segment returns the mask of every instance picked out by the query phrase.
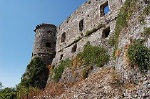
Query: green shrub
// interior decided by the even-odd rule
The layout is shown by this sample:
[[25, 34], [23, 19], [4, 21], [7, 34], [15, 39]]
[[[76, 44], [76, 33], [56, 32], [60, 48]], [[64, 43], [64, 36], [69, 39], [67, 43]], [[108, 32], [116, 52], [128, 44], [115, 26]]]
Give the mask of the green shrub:
[[7, 88], [9, 87], [5, 88], [1, 90], [0, 91], [0, 99], [17, 99], [17, 93], [15, 88]]
[[110, 46], [114, 46], [115, 44], [115, 40], [112, 36], [110, 39], [109, 37], [108, 43]]
[[99, 67], [103, 66], [104, 64], [108, 62], [109, 58], [109, 56], [104, 48], [96, 46], [93, 46], [88, 43], [84, 46], [84, 48], [83, 52], [81, 52], [77, 55], [79, 58], [84, 60], [84, 64], [93, 65], [95, 65]]
[[150, 13], [150, 4], [148, 4], [146, 8], [145, 6], [145, 10], [144, 8], [143, 12], [145, 15], [149, 15]]
[[35, 57], [36, 58], [32, 59], [30, 63], [28, 64], [26, 72], [23, 74], [21, 81], [21, 85], [27, 87], [31, 86], [32, 87], [44, 88], [46, 84], [48, 76], [48, 69], [44, 63], [39, 59], [41, 58]]
[[130, 60], [132, 65], [138, 65], [141, 71], [142, 70], [147, 70], [149, 68], [150, 64], [150, 51], [147, 47], [142, 44], [143, 41], [140, 39], [139, 40], [135, 40], [131, 46], [130, 44], [127, 55], [129, 59]]
[[150, 34], [150, 28], [145, 28], [143, 33], [145, 36], [149, 36]]
[[61, 77], [63, 72], [66, 67], [70, 67], [71, 65], [71, 60], [67, 59], [65, 60], [61, 60], [58, 66], [58, 68], [57, 66], [54, 70], [54, 77], [53, 78], [55, 82], [58, 82]]

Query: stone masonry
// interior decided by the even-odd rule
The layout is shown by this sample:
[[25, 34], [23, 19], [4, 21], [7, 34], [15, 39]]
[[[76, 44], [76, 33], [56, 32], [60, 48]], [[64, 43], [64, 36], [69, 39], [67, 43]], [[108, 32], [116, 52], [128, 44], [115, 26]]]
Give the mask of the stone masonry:
[[[90, 41], [91, 44], [96, 45], [101, 45], [104, 41], [109, 39], [110, 35], [114, 32], [116, 20], [117, 15], [122, 4], [123, 4], [124, 0], [88, 0], [82, 5], [71, 15], [59, 26], [57, 28], [55, 25], [49, 24], [43, 24], [37, 25], [36, 29], [34, 31], [36, 32], [34, 45], [32, 57], [36, 56], [41, 57], [46, 64], [50, 64], [57, 65], [61, 59], [71, 58], [83, 50], [83, 46], [88, 42], [86, 41]], [[104, 25], [90, 36], [86, 36], [86, 32], [93, 29], [97, 27], [99, 25]], [[110, 12], [106, 13], [105, 12], [105, 8], [108, 7]], [[56, 56], [55, 54], [56, 51]]]
[[35, 38], [33, 51], [32, 56], [32, 58], [36, 57], [40, 57], [45, 64], [51, 64], [52, 61], [55, 56], [55, 52], [56, 40], [56, 35], [57, 31], [56, 30], [56, 26], [51, 24], [40, 24], [39, 26], [38, 24], [35, 30], [34, 29], [35, 33]]
[[[114, 31], [116, 20], [117, 15], [120, 8], [124, 1], [118, 0], [89, 0], [86, 2], [81, 6], [57, 28], [58, 34], [57, 33], [56, 50], [56, 55], [52, 63], [54, 65], [56, 65], [62, 59], [71, 58], [83, 50], [83, 46], [88, 42], [86, 41], [90, 41], [91, 44], [95, 45], [99, 45], [103, 42], [102, 41], [106, 39], [107, 40]], [[95, 28], [100, 24], [105, 26], [99, 29], [91, 35], [90, 36], [86, 36], [86, 32]], [[110, 11], [106, 14], [104, 12], [105, 7], [109, 7]], [[107, 33], [107, 36], [102, 36], [106, 34], [105, 33], [106, 28], [109, 33]]]

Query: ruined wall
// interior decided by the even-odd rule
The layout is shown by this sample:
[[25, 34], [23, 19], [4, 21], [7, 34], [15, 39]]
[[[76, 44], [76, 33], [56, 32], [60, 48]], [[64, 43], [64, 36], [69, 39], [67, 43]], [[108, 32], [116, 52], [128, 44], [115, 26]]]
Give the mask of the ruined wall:
[[[114, 31], [116, 20], [117, 15], [120, 8], [124, 1], [120, 0], [89, 0], [86, 2], [81, 6], [69, 17], [59, 26], [57, 30], [58, 30], [56, 46], [56, 56], [54, 59], [52, 64], [54, 65], [58, 63], [61, 59], [71, 58], [72, 57], [78, 53], [83, 50], [83, 46], [85, 45], [87, 41], [89, 41], [94, 45], [105, 45], [104, 42], [105, 40], [109, 39], [110, 36]], [[99, 25], [104, 25], [91, 35], [90, 36], [86, 36], [86, 33], [87, 31], [97, 27]], [[106, 7], [108, 6], [110, 10], [107, 14], [105, 13], [104, 12], [104, 8]], [[105, 30], [108, 29], [107, 31], [109, 31], [108, 35], [105, 38]]]
[[55, 56], [55, 52], [56, 40], [56, 35], [57, 31], [56, 30], [56, 26], [51, 24], [40, 24], [39, 26], [38, 24], [35, 30], [34, 29], [35, 33], [35, 38], [34, 45], [33, 49], [32, 58], [36, 57], [40, 57], [46, 65], [47, 64], [51, 64], [52, 61]]

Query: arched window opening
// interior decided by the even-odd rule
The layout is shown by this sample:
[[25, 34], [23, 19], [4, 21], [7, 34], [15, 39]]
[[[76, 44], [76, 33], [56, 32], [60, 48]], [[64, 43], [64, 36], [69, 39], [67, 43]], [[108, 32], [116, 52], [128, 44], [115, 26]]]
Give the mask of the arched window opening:
[[82, 31], [84, 27], [84, 19], [82, 19], [79, 23], [79, 30]]
[[73, 53], [76, 52], [77, 46], [77, 44], [75, 44], [72, 48], [71, 52]]
[[104, 39], [108, 37], [110, 33], [110, 27], [109, 27], [105, 29], [104, 29], [102, 33], [102, 38], [104, 38]]
[[60, 59], [61, 61], [63, 57], [63, 54], [61, 54]]
[[45, 46], [50, 48], [51, 47], [51, 43], [49, 42], [48, 42], [45, 44], [47, 45]]
[[61, 37], [61, 42], [65, 42], [66, 37], [66, 33], [64, 32]]
[[108, 5], [108, 1], [106, 2], [100, 6], [100, 15], [101, 17], [107, 14], [110, 10]]

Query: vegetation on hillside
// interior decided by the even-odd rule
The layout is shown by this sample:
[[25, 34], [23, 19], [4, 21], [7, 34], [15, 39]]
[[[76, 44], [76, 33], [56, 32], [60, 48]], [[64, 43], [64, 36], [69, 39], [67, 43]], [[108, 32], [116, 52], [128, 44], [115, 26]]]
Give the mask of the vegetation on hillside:
[[47, 80], [48, 76], [48, 70], [44, 63], [39, 59], [41, 58], [36, 57], [35, 58], [31, 60], [31, 61], [28, 65], [26, 71], [23, 75], [21, 81], [21, 85], [27, 87], [31, 86], [32, 87], [36, 87], [41, 89], [45, 87], [46, 85]]
[[54, 81], [58, 82], [61, 77], [62, 74], [65, 68], [71, 66], [71, 60], [67, 59], [65, 60], [61, 60], [59, 64], [54, 70], [54, 76], [53, 77]]
[[81, 52], [77, 55], [82, 61], [83, 59], [84, 64], [89, 65], [95, 65], [99, 67], [101, 67], [108, 62], [109, 58], [109, 56], [105, 48], [98, 46], [93, 46], [88, 43], [84, 46], [84, 48], [83, 52]]
[[141, 70], [148, 70], [146, 69], [150, 68], [150, 49], [148, 49], [145, 45], [144, 47], [143, 40], [139, 39], [137, 41], [136, 39], [133, 43], [133, 44], [130, 45], [128, 51], [127, 55], [128, 55], [129, 60], [131, 61], [131, 65], [137, 65], [140, 69]]
[[9, 87], [5, 88], [1, 90], [0, 91], [0, 99], [17, 99], [17, 92], [15, 88], [7, 88]]

